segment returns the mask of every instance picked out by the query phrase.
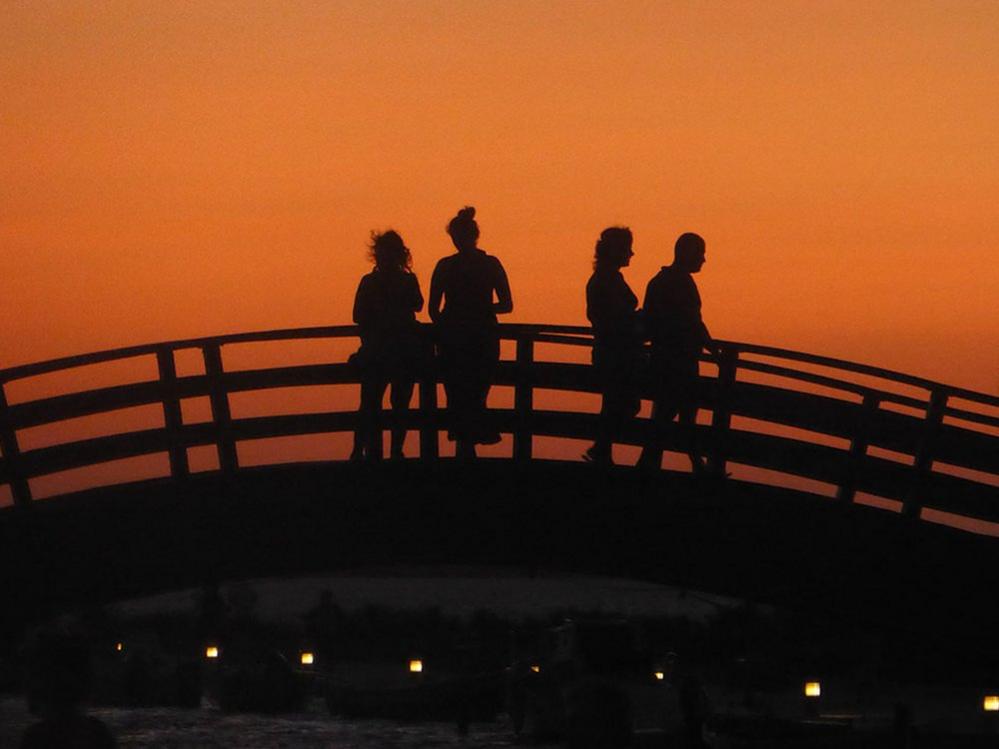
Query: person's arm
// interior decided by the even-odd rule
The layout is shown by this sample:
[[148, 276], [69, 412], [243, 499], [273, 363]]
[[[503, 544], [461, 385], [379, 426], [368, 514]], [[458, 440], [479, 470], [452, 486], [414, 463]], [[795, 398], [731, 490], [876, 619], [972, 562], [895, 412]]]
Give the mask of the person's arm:
[[424, 302], [420, 287], [419, 282], [415, 274], [411, 274], [411, 307], [414, 312], [418, 312], [422, 310]]
[[705, 324], [701, 321], [700, 323], [702, 332], [702, 346], [711, 356], [717, 360], [720, 356], [722, 352], [721, 348], [711, 336]]
[[646, 286], [642, 308], [638, 311], [639, 315], [639, 323], [643, 341], [652, 339], [652, 332], [659, 323], [659, 316], [658, 301], [655, 292], [654, 278]]
[[428, 310], [429, 315], [432, 321], [436, 322], [439, 320], [441, 312], [441, 303], [443, 295], [443, 273], [441, 269], [441, 263], [438, 263], [432, 275], [429, 295]]
[[369, 276], [365, 275], [361, 280], [356, 291], [355, 296], [352, 315], [353, 322], [362, 327], [366, 325], [370, 319], [370, 294], [368, 290], [368, 280]]
[[495, 268], [494, 289], [497, 300], [493, 305], [493, 311], [497, 314], [506, 314], [512, 312], [513, 308], [512, 296], [507, 276], [503, 267], [499, 260], [495, 259]]

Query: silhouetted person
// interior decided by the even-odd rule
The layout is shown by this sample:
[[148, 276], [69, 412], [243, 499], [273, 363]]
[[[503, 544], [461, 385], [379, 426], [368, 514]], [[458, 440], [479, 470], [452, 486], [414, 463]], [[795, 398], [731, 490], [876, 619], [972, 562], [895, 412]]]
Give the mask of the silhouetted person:
[[30, 659], [29, 688], [29, 704], [40, 720], [25, 730], [20, 745], [22, 749], [106, 749], [116, 746], [110, 731], [102, 721], [85, 713], [81, 707], [91, 687], [92, 671], [89, 652], [82, 640], [63, 634], [41, 636]]
[[508, 279], [500, 261], [477, 247], [479, 233], [474, 207], [465, 207], [449, 222], [447, 230], [458, 253], [441, 259], [434, 270], [430, 288], [429, 313], [437, 328], [439, 359], [451, 423], [449, 436], [457, 442], [458, 458], [475, 457], [475, 444], [493, 444], [499, 441], [500, 435], [484, 424], [486, 400], [499, 356], [497, 315], [511, 312], [513, 305]]
[[717, 349], [701, 317], [701, 299], [692, 275], [700, 271], [705, 261], [705, 242], [698, 234], [684, 233], [676, 240], [673, 264], [665, 267], [648, 283], [643, 308], [645, 326], [651, 341], [651, 359], [655, 393], [652, 416], [653, 426], [652, 436], [643, 451], [639, 465], [654, 471], [661, 467], [664, 431], [677, 415], [683, 444], [690, 458], [693, 472], [704, 473], [705, 464], [698, 448], [696, 437], [696, 417], [698, 398], [698, 364], [701, 351], [706, 349], [716, 354]]
[[642, 340], [637, 309], [637, 298], [624, 279], [620, 269], [628, 266], [633, 255], [631, 230], [625, 227], [610, 227], [602, 231], [595, 248], [594, 271], [586, 285], [586, 314], [593, 327], [594, 341], [592, 359], [602, 391], [602, 403], [596, 440], [583, 456], [587, 461], [605, 464], [612, 463], [612, 441], [625, 421], [637, 413], [640, 405], [636, 380], [642, 352]]
[[[424, 302], [417, 279], [411, 268], [411, 253], [397, 232], [390, 230], [380, 234], [373, 233], [370, 252], [375, 268], [362, 278], [356, 292], [353, 310], [353, 321], [359, 326], [362, 345], [355, 358], [361, 369], [361, 399], [358, 429], [355, 433], [352, 460], [381, 458], [380, 427], [381, 405], [386, 388], [391, 384], [390, 400], [394, 417], [401, 422], [408, 410], [418, 370], [423, 358], [423, 337], [414, 314], [421, 310]], [[391, 457], [396, 460], [404, 457], [403, 448], [406, 432], [404, 427], [394, 426], [391, 433]]]

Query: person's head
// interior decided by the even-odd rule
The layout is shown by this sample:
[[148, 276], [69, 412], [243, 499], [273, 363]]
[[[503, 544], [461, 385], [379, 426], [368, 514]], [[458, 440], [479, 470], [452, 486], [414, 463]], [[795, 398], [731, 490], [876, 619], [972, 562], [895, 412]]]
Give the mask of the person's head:
[[689, 273], [698, 273], [705, 262], [706, 247], [704, 239], [696, 233], [687, 232], [680, 235], [676, 241], [674, 249], [674, 265]]
[[409, 271], [411, 267], [411, 253], [404, 243], [400, 235], [395, 230], [389, 230], [382, 233], [373, 232], [371, 236], [370, 255], [377, 270], [396, 270]]
[[451, 220], [447, 227], [447, 231], [456, 247], [459, 251], [476, 248], [479, 235], [479, 228], [475, 220], [475, 207], [467, 206], [460, 210]]
[[628, 266], [633, 255], [632, 247], [633, 239], [631, 230], [626, 227], [609, 227], [602, 231], [595, 247], [594, 262], [594, 269], [616, 269]]

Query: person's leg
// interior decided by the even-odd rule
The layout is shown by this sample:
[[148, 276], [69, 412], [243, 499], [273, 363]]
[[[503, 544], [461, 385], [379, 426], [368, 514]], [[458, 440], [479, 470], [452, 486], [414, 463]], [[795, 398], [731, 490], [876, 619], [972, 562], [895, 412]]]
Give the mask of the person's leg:
[[374, 382], [370, 377], [364, 377], [361, 382], [360, 402], [357, 417], [357, 425], [354, 432], [353, 447], [350, 457], [350, 461], [358, 461], [364, 458], [369, 439], [369, 434], [372, 427], [372, 417]]
[[601, 408], [597, 421], [594, 444], [584, 452], [583, 457], [586, 461], [605, 465], [612, 464], [612, 445], [621, 407], [620, 388], [616, 363], [611, 354], [605, 351], [594, 350], [593, 366], [598, 375], [602, 391]]
[[696, 422], [697, 404], [688, 402], [680, 407], [678, 417], [678, 426], [681, 442], [691, 462], [691, 469], [694, 474], [701, 475], [706, 472], [707, 466], [701, 452], [697, 436]]
[[391, 440], [391, 457], [395, 459], [404, 457], [403, 449], [407, 429], [399, 424], [407, 418], [415, 383], [410, 380], [394, 380], [391, 385], [390, 401], [395, 424], [392, 429]]
[[622, 403], [621, 394], [613, 382], [609, 382], [602, 393], [601, 408], [598, 418], [594, 444], [584, 452], [583, 458], [590, 462], [608, 465], [613, 463], [612, 452], [613, 437], [619, 427], [621, 420]]
[[661, 469], [664, 446], [664, 433], [675, 414], [675, 408], [664, 389], [659, 389], [654, 398], [649, 423], [649, 435], [640, 455], [637, 465], [644, 470], [657, 471]]
[[378, 460], [382, 459], [381, 428], [381, 404], [388, 383], [385, 379], [372, 377], [367, 379], [362, 383], [361, 406], [362, 445], [365, 457], [370, 460]]
[[677, 401], [678, 423], [680, 442], [690, 459], [692, 472], [699, 475], [705, 473], [707, 467], [701, 451], [697, 434], [696, 418], [698, 410], [698, 384], [699, 378], [697, 361], [693, 360], [684, 363], [683, 369], [676, 378], [675, 388]]
[[476, 435], [475, 440], [481, 444], [497, 444], [502, 437], [492, 426], [489, 421], [487, 403], [489, 394], [499, 359], [499, 338], [493, 335], [483, 339], [476, 356], [476, 374], [474, 390], [472, 397], [474, 401], [474, 408], [473, 427]]

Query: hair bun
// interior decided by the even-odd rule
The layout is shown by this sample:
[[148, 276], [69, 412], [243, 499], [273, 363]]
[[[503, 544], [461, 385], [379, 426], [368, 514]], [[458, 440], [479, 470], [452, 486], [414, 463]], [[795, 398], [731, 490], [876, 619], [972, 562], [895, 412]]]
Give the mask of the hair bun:
[[458, 218], [465, 220], [474, 220], [475, 216], [476, 210], [473, 206], [466, 206], [457, 212]]

